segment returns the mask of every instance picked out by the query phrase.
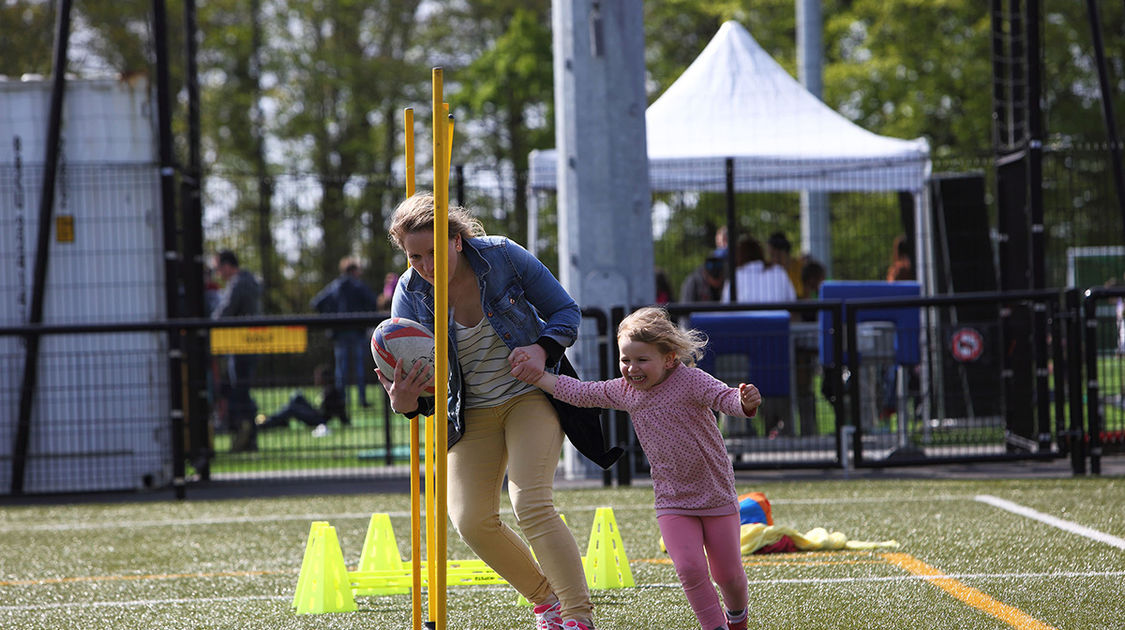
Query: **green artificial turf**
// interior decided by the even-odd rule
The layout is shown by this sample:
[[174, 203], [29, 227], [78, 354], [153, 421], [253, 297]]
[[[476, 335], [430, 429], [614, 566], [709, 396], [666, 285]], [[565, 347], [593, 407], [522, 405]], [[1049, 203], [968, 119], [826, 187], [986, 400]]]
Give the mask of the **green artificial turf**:
[[[979, 495], [994, 496], [1121, 539], [1125, 536], [1125, 478], [1080, 478], [1041, 480], [947, 481], [873, 480], [740, 483], [739, 491], [763, 490], [772, 503], [775, 523], [804, 531], [821, 526], [859, 540], [898, 540], [900, 548], [743, 557], [750, 585], [752, 627], [870, 629], [1043, 627], [1118, 630], [1125, 618], [1125, 550], [974, 500]], [[136, 628], [409, 628], [410, 595], [358, 597], [358, 612], [297, 615], [290, 608], [311, 523], [323, 519], [336, 528], [346, 564], [355, 569], [371, 513], [389, 513], [404, 558], [409, 556], [409, 497], [405, 494], [362, 495], [6, 507], [0, 511], [0, 627], [53, 630]], [[660, 552], [650, 487], [556, 491], [556, 501], [584, 553], [597, 506], [613, 507], [637, 588], [593, 591], [598, 629], [698, 628], [666, 556]], [[500, 630], [534, 627], [529, 607], [517, 605], [516, 591], [503, 585], [448, 588], [449, 628]], [[887, 552], [899, 553], [944, 573], [976, 598], [976, 606], [888, 561]], [[982, 602], [999, 602], [1043, 625], [1014, 625], [983, 610]], [[449, 559], [474, 557], [450, 528]], [[502, 517], [514, 524], [510, 509]]]

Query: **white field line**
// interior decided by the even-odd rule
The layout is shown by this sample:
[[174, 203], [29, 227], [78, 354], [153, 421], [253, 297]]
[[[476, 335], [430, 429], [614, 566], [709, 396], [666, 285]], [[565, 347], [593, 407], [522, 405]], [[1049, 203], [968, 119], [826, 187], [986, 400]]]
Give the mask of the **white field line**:
[[1120, 549], [1125, 550], [1125, 539], [1115, 536], [1081, 525], [1043, 513], [1022, 505], [990, 495], [977, 495], [974, 500], [1056, 527], [1065, 531], [1095, 540]]
[[272, 600], [292, 600], [292, 595], [263, 595], [259, 596], [239, 596], [192, 598], [180, 598], [137, 600], [89, 602], [69, 602], [0, 606], [0, 612], [8, 611], [17, 612], [24, 611], [77, 608], [118, 607], [122, 608], [203, 603], [236, 602]]
[[[937, 576], [924, 576], [908, 575], [881, 577], [762, 579], [749, 581], [749, 585], [762, 586], [781, 584], [816, 585], [896, 582], [921, 582], [933, 580], [1018, 580], [1039, 579], [1112, 578], [1125, 577], [1125, 571], [1105, 572], [1072, 572], [949, 574]], [[257, 596], [184, 598], [89, 602], [65, 602], [18, 605], [0, 605], [0, 612], [24, 612], [38, 610], [95, 608], [100, 607], [117, 607], [121, 608], [192, 604], [209, 604], [223, 602], [271, 601], [275, 600], [292, 601], [292, 595], [263, 595]], [[682, 589], [679, 583], [637, 584], [638, 589]], [[474, 585], [472, 589], [500, 590], [511, 589], [506, 585]]]
[[[101, 522], [47, 523], [29, 524], [8, 522], [0, 524], [0, 532], [31, 532], [38, 531], [57, 532], [123, 528], [179, 527], [297, 521], [325, 521], [332, 522], [356, 519], [370, 519], [371, 513], [350, 513], [328, 514], [278, 514], [272, 515], [138, 521], [120, 520]], [[771, 505], [808, 505], [831, 504], [835, 505], [951, 501], [963, 501], [970, 497], [961, 495], [940, 495], [923, 497], [826, 498], [770, 500]], [[562, 513], [595, 512], [600, 506], [573, 506], [558, 510]], [[640, 506], [612, 506], [615, 512], [634, 511], [649, 511], [653, 509], [650, 505]], [[409, 518], [411, 513], [407, 511], [386, 512], [391, 518]], [[511, 515], [511, 509], [503, 509], [500, 514]]]

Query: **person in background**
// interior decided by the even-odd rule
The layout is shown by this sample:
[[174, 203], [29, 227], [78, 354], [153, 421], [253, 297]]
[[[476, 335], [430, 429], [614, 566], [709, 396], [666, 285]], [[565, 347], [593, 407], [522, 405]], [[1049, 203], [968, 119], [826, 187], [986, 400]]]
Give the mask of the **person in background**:
[[[898, 234], [892, 244], [891, 261], [887, 269], [886, 282], [909, 281], [915, 280], [916, 276], [913, 261], [913, 248], [905, 234]], [[880, 419], [885, 420], [898, 411], [897, 368], [893, 363], [883, 368], [882, 389], [882, 402], [880, 412]], [[912, 371], [908, 376], [908, 383], [912, 384], [917, 380]]]
[[728, 242], [728, 230], [726, 225], [721, 225], [716, 230], [714, 240], [716, 250], [721, 250], [725, 252], [729, 245]]
[[[737, 303], [772, 303], [797, 301], [796, 294], [788, 275], [783, 267], [765, 262], [762, 244], [748, 233], [739, 237], [736, 260], [740, 263], [735, 272], [735, 279], [737, 290]], [[768, 396], [759, 416], [767, 436], [774, 438], [780, 435], [791, 435], [793, 431], [789, 401], [787, 396]], [[745, 423], [739, 423], [737, 418], [723, 417], [723, 428], [729, 436], [738, 435], [745, 431], [754, 431], [753, 427]], [[731, 303], [730, 295], [731, 282], [724, 283], [722, 303]]]
[[290, 419], [296, 419], [313, 428], [313, 437], [322, 437], [328, 434], [327, 421], [338, 417], [342, 425], [349, 425], [350, 421], [343, 392], [336, 387], [332, 367], [323, 364], [316, 367], [313, 374], [314, 384], [321, 387], [319, 405], [314, 407], [299, 389], [294, 392], [286, 406], [267, 417], [261, 414], [257, 416], [256, 421], [259, 430], [288, 426]]
[[[820, 369], [818, 348], [816, 342], [802, 343], [798, 340], [794, 351], [795, 365], [795, 382], [797, 393], [798, 421], [801, 436], [818, 435], [818, 428], [816, 420], [816, 399], [814, 391], [815, 376]], [[801, 256], [801, 275], [803, 294], [797, 296], [803, 300], [819, 300], [819, 287], [826, 278], [826, 271], [823, 265], [809, 255]], [[818, 311], [801, 311], [800, 316], [801, 321], [810, 323], [818, 321]]]
[[[798, 299], [818, 299], [820, 286], [826, 278], [826, 271], [824, 265], [810, 256], [806, 255], [801, 257], [801, 284], [803, 292], [798, 294]], [[816, 320], [815, 316], [808, 321]]]
[[[218, 357], [210, 356], [207, 368], [206, 382], [207, 392], [207, 400], [211, 407], [211, 418], [212, 426], [218, 429], [226, 430], [229, 425], [229, 420], [226, 408], [227, 399], [219, 394], [222, 381], [222, 372]], [[221, 292], [221, 287], [215, 279], [214, 260], [202, 265], [203, 271], [204, 306], [206, 316], [210, 317], [219, 303]]]
[[[227, 430], [235, 433], [231, 446], [231, 452], [252, 452], [257, 450], [255, 417], [258, 408], [250, 394], [250, 384], [257, 361], [256, 354], [233, 354], [227, 356], [227, 394], [226, 398]], [[234, 251], [224, 250], [215, 255], [213, 267], [225, 284], [212, 314], [213, 319], [257, 316], [262, 314], [262, 299], [260, 283], [251, 272], [241, 269]]]
[[804, 295], [801, 274], [802, 265], [800, 259], [791, 255], [791, 244], [783, 232], [775, 232], [767, 239], [768, 259], [774, 264], [779, 266], [785, 270], [794, 288], [796, 294], [799, 298]]
[[377, 296], [377, 309], [380, 311], [388, 311], [390, 310], [395, 288], [398, 282], [399, 274], [392, 272], [388, 272], [385, 276], [382, 292]]
[[913, 261], [913, 248], [903, 233], [895, 237], [892, 246], [891, 262], [887, 270], [886, 278], [887, 282], [916, 280]]
[[[351, 256], [342, 258], [339, 264], [340, 275], [320, 291], [311, 301], [311, 306], [318, 312], [325, 314], [344, 314], [377, 311], [376, 295], [360, 278], [361, 268], [358, 260]], [[357, 387], [358, 403], [365, 408], [369, 406], [366, 394], [366, 360], [370, 353], [367, 327], [352, 327], [334, 328], [330, 331], [334, 346], [336, 386], [347, 400], [347, 384], [352, 376]]]
[[[662, 308], [644, 307], [627, 316], [617, 328], [621, 378], [605, 381], [587, 382], [534, 369], [521, 374], [521, 379], [560, 399], [579, 406], [615, 408], [629, 412], [640, 444], [650, 463], [658, 526], [688, 601], [703, 630], [745, 630], [748, 626], [748, 584], [741, 557], [739, 508], [732, 466], [713, 411], [744, 418], [754, 417], [762, 399], [758, 389], [751, 383], [732, 388], [695, 366], [708, 340], [700, 331], [680, 329]], [[512, 361], [513, 373], [525, 362], [517, 355]], [[722, 605], [716, 593], [716, 584], [722, 595]]]
[[665, 271], [659, 268], [655, 269], [655, 304], [662, 306], [672, 302], [674, 296], [672, 290], [670, 281]]
[[680, 288], [679, 301], [684, 303], [699, 302], [718, 302], [721, 298], [725, 273], [725, 251], [717, 249], [708, 256], [701, 265], [685, 278]]
[[[796, 293], [787, 273], [782, 267], [768, 263], [764, 258], [764, 254], [761, 243], [747, 233], [739, 238], [737, 253], [738, 268], [734, 271], [738, 303], [763, 303], [796, 301]], [[722, 302], [730, 303], [730, 280], [723, 285]]]

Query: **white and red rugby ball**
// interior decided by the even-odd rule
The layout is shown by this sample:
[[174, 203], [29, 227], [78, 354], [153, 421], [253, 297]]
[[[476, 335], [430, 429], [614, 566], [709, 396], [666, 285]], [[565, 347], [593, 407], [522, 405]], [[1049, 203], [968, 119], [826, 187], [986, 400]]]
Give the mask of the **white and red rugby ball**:
[[[388, 379], [394, 380], [395, 366], [399, 359], [403, 359], [405, 368], [408, 372], [417, 360], [425, 361], [429, 365], [430, 373], [434, 374], [435, 358], [435, 340], [431, 331], [418, 322], [403, 317], [393, 317], [385, 320], [376, 327], [371, 337], [371, 352], [378, 368]], [[436, 391], [432, 385], [424, 390], [431, 395]]]

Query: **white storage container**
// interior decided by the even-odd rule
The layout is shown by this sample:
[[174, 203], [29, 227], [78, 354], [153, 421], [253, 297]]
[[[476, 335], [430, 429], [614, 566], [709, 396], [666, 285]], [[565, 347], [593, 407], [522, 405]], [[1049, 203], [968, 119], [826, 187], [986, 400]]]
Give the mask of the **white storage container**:
[[[44, 323], [54, 325], [165, 320], [161, 202], [154, 102], [147, 80], [70, 80], [64, 102], [61, 160], [58, 167], [44, 307]], [[162, 331], [125, 333], [52, 335], [42, 338], [23, 486], [25, 494], [130, 489], [168, 485], [171, 471], [167, 337]], [[0, 79], [0, 326], [26, 325], [30, 310], [51, 91], [50, 80], [22, 81]], [[0, 335], [0, 494], [10, 493], [25, 351], [23, 338]]]

